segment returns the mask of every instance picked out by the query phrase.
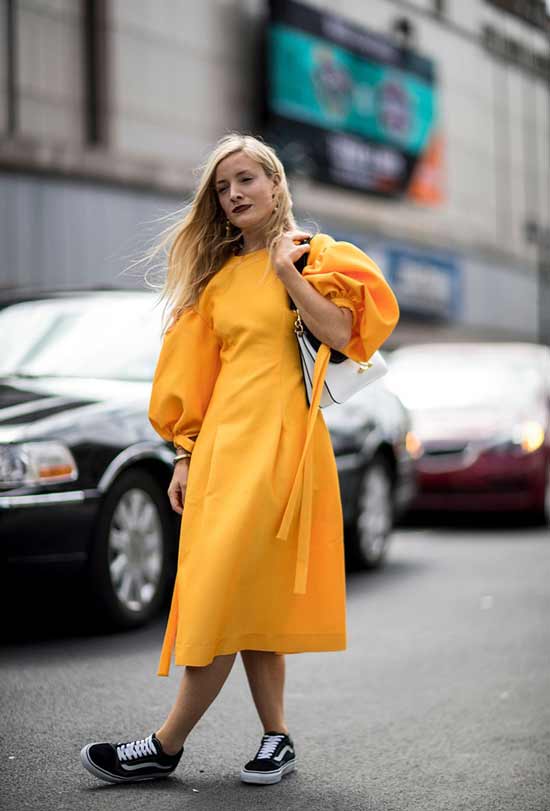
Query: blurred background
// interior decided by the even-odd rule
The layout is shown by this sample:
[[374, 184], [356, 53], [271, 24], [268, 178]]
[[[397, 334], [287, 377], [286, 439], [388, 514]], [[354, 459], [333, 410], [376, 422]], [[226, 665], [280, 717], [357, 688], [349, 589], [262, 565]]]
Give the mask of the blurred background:
[[[220, 136], [235, 130], [261, 136], [277, 148], [288, 173], [298, 221], [361, 247], [378, 263], [400, 300], [401, 321], [383, 348], [390, 372], [342, 405], [322, 409], [335, 451], [344, 516], [349, 646], [344, 655], [290, 657], [289, 713], [306, 741], [303, 773], [315, 779], [288, 781], [287, 808], [483, 809], [548, 811], [549, 783], [550, 373], [550, 3], [543, 0], [325, 0], [0, 0], [0, 597], [3, 601], [4, 697], [10, 751], [4, 808], [39, 807], [90, 808], [86, 791], [75, 794], [71, 762], [81, 745], [101, 733], [120, 740], [122, 706], [127, 731], [158, 723], [159, 708], [171, 702], [173, 685], [163, 679], [155, 701], [147, 701], [175, 572], [180, 523], [165, 494], [172, 475], [173, 448], [154, 432], [146, 417], [151, 381], [160, 345], [160, 312], [136, 262], [154, 241], [168, 216], [192, 197], [198, 170]], [[231, 702], [219, 701], [198, 728], [189, 760], [194, 783], [211, 794], [211, 808], [243, 808], [241, 794], [219, 773], [218, 745], [225, 734], [244, 758], [247, 729], [257, 722], [240, 682], [230, 684]], [[326, 729], [336, 729], [338, 770], [326, 768]], [[313, 677], [323, 712], [308, 707]], [[36, 773], [36, 752], [49, 766]], [[53, 719], [66, 738], [51, 736]]]
[[131, 628], [153, 617], [169, 590], [178, 531], [164, 495], [171, 476], [172, 448], [155, 434], [145, 417], [161, 327], [138, 260], [173, 212], [192, 197], [199, 170], [219, 136], [235, 130], [259, 135], [276, 147], [287, 169], [299, 221], [358, 245], [375, 259], [395, 291], [401, 307], [401, 321], [384, 347], [390, 374], [341, 406], [324, 409], [338, 465], [346, 531], [347, 562], [367, 570], [381, 567], [395, 526], [419, 519], [454, 525], [473, 514], [550, 525], [550, 16], [547, 2], [503, 0], [381, 0], [301, 3], [290, 0], [157, 0], [2, 0], [0, 7], [0, 347], [0, 522], [5, 562], [26, 572], [50, 567], [83, 572], [110, 623]]
[[[159, 323], [138, 260], [172, 213], [191, 198], [199, 170], [219, 136], [234, 130], [260, 135], [277, 148], [287, 169], [299, 221], [358, 245], [374, 258], [396, 292], [402, 319], [384, 347], [391, 372], [380, 383], [339, 407], [324, 410], [337, 458], [347, 534], [348, 562], [375, 569], [383, 562], [394, 525], [418, 513], [455, 524], [458, 514], [482, 513], [550, 524], [550, 16], [547, 2], [503, 0], [382, 0], [302, 3], [291, 0], [157, 0], [2, 0], [0, 7], [0, 375], [0, 515], [6, 561], [27, 571], [37, 563], [85, 569], [98, 595], [108, 583], [113, 600], [103, 607], [113, 622], [132, 627], [153, 615], [167, 589], [177, 534], [163, 494], [171, 474], [171, 448], [154, 434], [145, 416], [159, 344]], [[146, 514], [157, 513], [155, 554], [134, 579], [136, 560], [121, 547], [118, 506], [138, 490]], [[138, 538], [127, 514], [123, 536], [147, 547], [149, 527]]]
[[302, 221], [312, 218], [324, 231], [357, 243], [378, 261], [397, 292], [403, 315], [389, 347], [428, 337], [550, 340], [550, 90], [549, 20], [546, 2], [503, 0], [375, 0], [330, 2], [301, 3], [257, 0], [205, 0], [188, 3], [166, 0], [2, 0], [0, 7], [0, 241], [2, 245], [0, 297], [47, 289], [141, 284], [141, 277], [122, 272], [156, 230], [152, 220], [182, 205], [193, 189], [194, 173], [220, 135], [235, 129], [262, 135], [278, 147], [290, 175], [297, 213]]

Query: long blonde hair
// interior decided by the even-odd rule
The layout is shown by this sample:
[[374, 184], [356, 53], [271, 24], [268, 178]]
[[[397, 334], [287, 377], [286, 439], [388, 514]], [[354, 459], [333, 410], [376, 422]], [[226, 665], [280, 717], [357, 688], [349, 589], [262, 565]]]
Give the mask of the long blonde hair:
[[[269, 179], [277, 176], [279, 181], [276, 191], [276, 203], [266, 226], [265, 237], [270, 260], [277, 242], [285, 231], [295, 229], [296, 225], [292, 209], [292, 201], [283, 165], [273, 149], [257, 137], [235, 132], [220, 138], [204, 165], [197, 170], [200, 174], [198, 185], [191, 202], [174, 213], [180, 219], [161, 232], [160, 238], [146, 255], [145, 260], [152, 260], [162, 251], [167, 257], [166, 276], [161, 288], [160, 301], [165, 300], [165, 313], [169, 311], [170, 324], [164, 324], [167, 329], [177, 319], [183, 310], [194, 305], [211, 277], [215, 275], [241, 244], [241, 231], [232, 225], [226, 231], [226, 219], [215, 190], [215, 171], [221, 161], [234, 153], [242, 152], [260, 164]], [[158, 290], [159, 286], [150, 282], [145, 274], [145, 284]]]

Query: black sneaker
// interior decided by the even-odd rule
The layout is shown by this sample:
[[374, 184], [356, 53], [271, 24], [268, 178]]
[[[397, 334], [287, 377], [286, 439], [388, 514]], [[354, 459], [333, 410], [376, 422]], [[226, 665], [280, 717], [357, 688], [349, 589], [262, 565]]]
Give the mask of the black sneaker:
[[87, 744], [81, 751], [80, 755], [83, 766], [91, 773], [98, 778], [111, 783], [131, 782], [167, 776], [172, 773], [179, 763], [184, 747], [174, 755], [169, 755], [164, 752], [160, 742], [154, 733], [143, 739], [115, 744], [104, 742]]
[[275, 732], [268, 732], [263, 735], [260, 747], [255, 757], [245, 765], [240, 774], [242, 781], [250, 783], [270, 784], [279, 782], [285, 774], [293, 770], [296, 763], [294, 745], [289, 735]]

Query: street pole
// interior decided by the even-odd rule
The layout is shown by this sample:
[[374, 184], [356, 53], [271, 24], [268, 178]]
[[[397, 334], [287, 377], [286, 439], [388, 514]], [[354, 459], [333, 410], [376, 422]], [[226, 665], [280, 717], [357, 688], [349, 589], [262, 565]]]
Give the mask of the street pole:
[[549, 345], [550, 341], [550, 228], [543, 228], [534, 220], [528, 220], [525, 225], [525, 233], [527, 241], [536, 246], [536, 306], [537, 320], [536, 331], [538, 343]]
[[550, 228], [545, 231], [545, 238], [541, 239], [538, 244], [538, 302], [539, 306], [538, 323], [538, 342], [542, 344], [550, 345]]

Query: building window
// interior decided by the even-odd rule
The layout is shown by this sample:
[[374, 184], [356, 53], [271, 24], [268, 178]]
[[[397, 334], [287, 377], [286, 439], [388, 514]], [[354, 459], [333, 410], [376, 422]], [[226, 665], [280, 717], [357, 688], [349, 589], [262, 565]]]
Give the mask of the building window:
[[57, 0], [53, 2], [25, 2], [15, 0], [16, 11], [15, 32], [15, 89], [17, 109], [17, 136], [60, 145], [80, 145], [83, 139], [83, 115], [84, 103], [82, 83], [81, 46], [82, 5], [72, 0]]
[[535, 27], [550, 33], [550, 18], [545, 0], [484, 0], [490, 5], [500, 10], [507, 12], [512, 15]]
[[0, 5], [0, 39], [3, 46], [0, 50], [3, 54], [0, 70], [0, 131], [9, 135], [14, 135], [17, 129], [16, 78], [16, 63], [17, 59], [16, 48], [16, 0], [6, 0], [6, 2]]
[[83, 41], [85, 118], [85, 139], [88, 144], [93, 145], [104, 144], [107, 140], [107, 103], [106, 99], [107, 91], [106, 37], [105, 12], [105, 0], [84, 0], [83, 12]]

